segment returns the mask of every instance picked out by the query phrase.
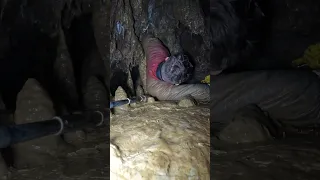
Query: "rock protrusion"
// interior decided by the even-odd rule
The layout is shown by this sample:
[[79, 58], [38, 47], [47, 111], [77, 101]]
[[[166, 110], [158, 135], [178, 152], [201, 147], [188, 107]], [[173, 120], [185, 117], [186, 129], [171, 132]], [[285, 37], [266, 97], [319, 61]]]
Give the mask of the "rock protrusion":
[[[43, 89], [38, 81], [34, 79], [28, 79], [21, 91], [19, 93], [17, 98], [15, 115], [14, 116], [14, 120], [16, 124], [22, 124], [42, 121], [49, 120], [55, 116], [54, 106], [47, 92]], [[13, 146], [14, 164], [15, 168], [27, 168], [39, 166], [55, 160], [59, 153], [65, 150], [70, 150], [66, 143], [62, 139], [60, 136], [48, 136], [17, 144]]]
[[108, 93], [102, 82], [97, 78], [94, 76], [92, 76], [88, 79], [86, 87], [84, 90], [83, 99], [84, 97], [84, 105], [86, 109], [96, 109], [107, 108], [109, 107], [108, 100]]
[[138, 87], [137, 85], [136, 91], [136, 95], [139, 96], [144, 95], [144, 93], [143, 88], [139, 85]]
[[180, 107], [192, 107], [196, 105], [195, 101], [191, 98], [185, 98], [181, 100], [180, 100], [178, 104]]
[[[128, 98], [127, 94], [124, 89], [120, 86], [119, 86], [116, 91], [115, 94], [115, 101], [124, 100]], [[117, 114], [120, 113], [120, 114], [128, 110], [129, 109], [129, 105], [126, 104], [126, 105], [119, 106], [114, 108], [114, 112]]]

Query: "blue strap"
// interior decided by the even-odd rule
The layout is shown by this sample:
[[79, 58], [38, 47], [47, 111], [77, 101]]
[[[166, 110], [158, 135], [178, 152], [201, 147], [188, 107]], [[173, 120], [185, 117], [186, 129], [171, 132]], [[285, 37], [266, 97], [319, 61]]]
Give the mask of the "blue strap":
[[156, 71], [156, 75], [158, 79], [163, 81], [161, 71], [162, 65], [163, 65], [165, 61], [161, 62], [158, 66]]

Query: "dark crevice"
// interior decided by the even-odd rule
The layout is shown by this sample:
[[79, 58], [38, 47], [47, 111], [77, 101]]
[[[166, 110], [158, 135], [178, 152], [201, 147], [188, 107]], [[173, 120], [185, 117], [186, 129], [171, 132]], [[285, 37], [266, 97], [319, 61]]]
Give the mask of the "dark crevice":
[[[96, 53], [96, 43], [92, 26], [92, 14], [84, 14], [78, 17], [77, 17], [72, 20], [70, 28], [64, 30], [65, 32], [66, 41], [68, 48], [72, 61], [74, 68], [74, 72], [78, 94], [81, 95], [82, 93], [82, 89], [86, 84], [87, 79], [92, 75], [94, 75], [90, 66], [90, 62], [93, 58], [98, 57], [93, 53]], [[82, 104], [83, 99], [79, 99], [80, 104]]]

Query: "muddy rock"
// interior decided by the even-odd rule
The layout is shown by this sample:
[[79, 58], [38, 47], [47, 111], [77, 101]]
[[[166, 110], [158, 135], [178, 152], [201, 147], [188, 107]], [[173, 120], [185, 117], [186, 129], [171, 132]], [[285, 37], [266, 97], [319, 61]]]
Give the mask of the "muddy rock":
[[[115, 101], [123, 100], [127, 98], [128, 98], [127, 94], [124, 89], [120, 86], [119, 86], [116, 91], [115, 94]], [[129, 106], [130, 105], [124, 105], [114, 108], [116, 114], [117, 113], [123, 113], [123, 112], [128, 110]]]
[[185, 98], [181, 100], [180, 100], [178, 104], [180, 107], [191, 107], [196, 105], [194, 100], [191, 98]]
[[[34, 79], [28, 79], [23, 88], [19, 93], [17, 99], [17, 106], [14, 117], [15, 124], [21, 124], [34, 122], [48, 120], [55, 116], [55, 111], [53, 107], [53, 104], [48, 95], [43, 89], [39, 83]], [[60, 136], [49, 136], [17, 144], [13, 146], [13, 153], [15, 158], [14, 166], [18, 168], [32, 167], [42, 165], [55, 160], [59, 153], [64, 150], [68, 150], [69, 148], [61, 138]]]

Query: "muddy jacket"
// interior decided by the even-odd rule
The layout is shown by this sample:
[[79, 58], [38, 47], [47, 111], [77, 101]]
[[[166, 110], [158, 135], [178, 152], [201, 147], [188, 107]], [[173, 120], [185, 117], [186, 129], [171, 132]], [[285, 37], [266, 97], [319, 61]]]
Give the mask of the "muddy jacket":
[[203, 102], [207, 102], [210, 100], [209, 91], [209, 86], [204, 84], [195, 84], [173, 85], [157, 78], [156, 73], [158, 66], [161, 62], [165, 61], [165, 58], [169, 56], [169, 52], [168, 51], [157, 38], [154, 38], [149, 36], [143, 39], [143, 45], [144, 51], [146, 55], [147, 65], [147, 89], [150, 95], [154, 96], [160, 100], [180, 100], [186, 97], [191, 97], [198, 101]]

